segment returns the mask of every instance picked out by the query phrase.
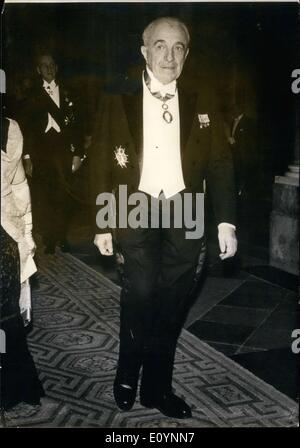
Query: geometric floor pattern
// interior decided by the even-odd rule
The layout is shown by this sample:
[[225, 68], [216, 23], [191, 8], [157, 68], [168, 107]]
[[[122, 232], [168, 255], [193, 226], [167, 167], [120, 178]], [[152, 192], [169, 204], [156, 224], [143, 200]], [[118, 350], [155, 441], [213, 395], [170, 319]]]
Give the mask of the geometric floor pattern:
[[38, 369], [46, 394], [41, 406], [19, 405], [5, 414], [6, 425], [10, 427], [91, 427], [120, 428], [233, 427], [292, 427], [298, 425], [298, 404], [188, 332], [183, 330], [179, 340], [175, 365], [173, 386], [177, 394], [184, 397], [192, 407], [193, 418], [186, 420], [176, 420], [164, 416], [156, 410], [143, 408], [139, 403], [138, 397], [135, 405], [130, 412], [120, 412], [115, 405], [112, 393], [112, 386], [117, 362], [119, 318], [119, 287], [69, 254], [58, 253], [54, 256], [38, 256], [38, 285], [33, 292], [33, 305], [34, 313], [33, 328], [28, 337], [30, 349]]

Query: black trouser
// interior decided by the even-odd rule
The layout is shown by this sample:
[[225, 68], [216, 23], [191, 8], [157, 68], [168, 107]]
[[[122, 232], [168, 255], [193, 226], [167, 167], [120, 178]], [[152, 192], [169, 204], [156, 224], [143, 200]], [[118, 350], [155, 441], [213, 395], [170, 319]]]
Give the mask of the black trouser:
[[71, 168], [72, 162], [72, 154], [67, 147], [66, 142], [62, 136], [51, 130], [42, 138], [40, 152], [33, 157], [33, 173], [31, 187], [33, 206], [33, 222], [34, 226], [43, 237], [45, 243], [50, 244], [54, 244], [65, 239], [66, 237], [72, 211], [74, 207], [74, 201], [70, 193], [71, 192], [72, 172]]
[[155, 229], [140, 229], [132, 229], [118, 230], [117, 235], [118, 243], [124, 259], [124, 281], [121, 298], [120, 346], [119, 359], [119, 371], [125, 371], [128, 377], [136, 377], [136, 373], [143, 365], [143, 374], [141, 386], [141, 392], [144, 396], [148, 395], [151, 399], [171, 390], [172, 376], [176, 345], [188, 308], [191, 292], [202, 269], [205, 256], [205, 249], [204, 238], [198, 239], [185, 239], [185, 228]]

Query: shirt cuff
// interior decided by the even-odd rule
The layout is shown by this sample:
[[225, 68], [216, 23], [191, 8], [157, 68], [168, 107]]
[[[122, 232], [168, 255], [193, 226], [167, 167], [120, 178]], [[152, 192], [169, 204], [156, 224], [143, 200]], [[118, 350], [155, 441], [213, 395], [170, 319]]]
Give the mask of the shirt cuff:
[[218, 230], [221, 226], [222, 227], [226, 226], [231, 228], [235, 230], [236, 232], [236, 226], [235, 226], [232, 224], [224, 222], [220, 223], [218, 226]]
[[30, 155], [29, 154], [25, 154], [23, 157], [24, 160], [29, 159], [30, 159]]

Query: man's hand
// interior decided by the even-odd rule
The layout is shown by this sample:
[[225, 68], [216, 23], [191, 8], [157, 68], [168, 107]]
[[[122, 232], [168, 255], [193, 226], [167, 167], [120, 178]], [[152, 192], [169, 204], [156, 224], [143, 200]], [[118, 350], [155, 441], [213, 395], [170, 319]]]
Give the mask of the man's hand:
[[30, 158], [27, 158], [23, 160], [24, 169], [26, 174], [26, 176], [28, 176], [32, 177], [33, 167], [32, 162]]
[[97, 247], [102, 255], [106, 256], [110, 256], [113, 255], [113, 250], [112, 237], [111, 233], [107, 233], [103, 234], [96, 234], [95, 236], [94, 243]]
[[74, 156], [72, 160], [72, 171], [73, 173], [77, 171], [80, 167], [82, 163], [81, 158], [78, 156]]
[[234, 256], [237, 250], [237, 241], [235, 233], [235, 229], [229, 225], [225, 223], [222, 223], [218, 225], [218, 230], [219, 230], [218, 234], [219, 244], [221, 252], [219, 256], [223, 260]]

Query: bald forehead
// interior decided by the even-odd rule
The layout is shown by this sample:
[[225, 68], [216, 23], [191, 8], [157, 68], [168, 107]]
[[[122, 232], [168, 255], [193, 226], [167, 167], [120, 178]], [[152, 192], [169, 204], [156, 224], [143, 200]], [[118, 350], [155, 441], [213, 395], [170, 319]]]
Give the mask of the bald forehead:
[[38, 60], [38, 65], [45, 64], [43, 63], [51, 64], [55, 64], [54, 58], [50, 55], [46, 54], [39, 56], [37, 62]]
[[189, 34], [187, 29], [185, 25], [179, 21], [176, 20], [160, 19], [153, 22], [144, 30], [143, 37], [144, 45], [148, 45], [152, 43], [165, 37], [176, 37], [179, 42], [183, 43], [185, 47], [188, 47], [189, 41]]

